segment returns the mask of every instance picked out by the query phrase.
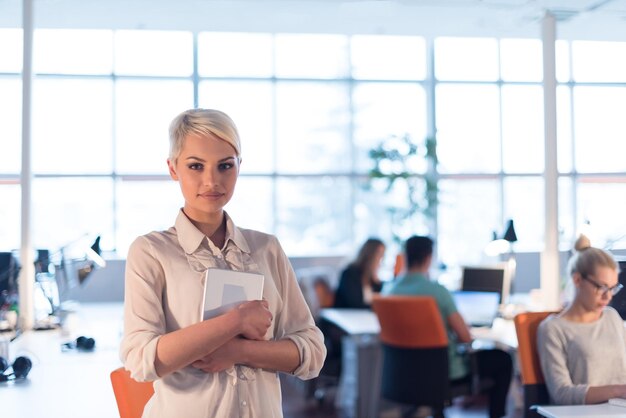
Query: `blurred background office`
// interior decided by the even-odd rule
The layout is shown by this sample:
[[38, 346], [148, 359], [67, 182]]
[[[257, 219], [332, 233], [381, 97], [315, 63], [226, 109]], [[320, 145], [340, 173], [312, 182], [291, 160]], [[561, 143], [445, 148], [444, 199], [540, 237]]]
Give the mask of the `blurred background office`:
[[[483, 1], [112, 1], [33, 1], [32, 170], [32, 246], [53, 251], [87, 234], [99, 235], [104, 258], [123, 259], [134, 236], [170, 226], [164, 213], [174, 214], [182, 203], [165, 167], [168, 122], [182, 109], [198, 106], [220, 108], [234, 117], [243, 137], [243, 160], [238, 197], [227, 208], [244, 226], [276, 234], [297, 266], [297, 258], [332, 256], [338, 269], [369, 235], [388, 242], [387, 279], [399, 247], [393, 248], [394, 235], [429, 234], [437, 238], [437, 259], [448, 266], [477, 265], [500, 260], [483, 252], [495, 233], [501, 236], [507, 219], [515, 219], [518, 280], [531, 280], [526, 289], [539, 287], [539, 255], [546, 243], [546, 205], [558, 210], [558, 221], [548, 226], [558, 233], [559, 248], [565, 251], [583, 226], [595, 245], [615, 250], [626, 249], [626, 152], [626, 20], [626, 1], [534, 1], [505, 0]], [[3, 0], [0, 7], [0, 250], [13, 251], [21, 245], [22, 1]], [[435, 179], [438, 199], [436, 208], [400, 232], [388, 209], [408, 204], [405, 187], [380, 188], [369, 177], [373, 162], [368, 151], [392, 137], [408, 137], [421, 154], [427, 151], [427, 138], [436, 141], [437, 164], [419, 163], [411, 168], [413, 175]], [[558, 152], [545, 150], [542, 39], [546, 11], [551, 13], [556, 23], [556, 114]], [[558, 195], [546, 196], [546, 166], [546, 160], [558, 161]]]

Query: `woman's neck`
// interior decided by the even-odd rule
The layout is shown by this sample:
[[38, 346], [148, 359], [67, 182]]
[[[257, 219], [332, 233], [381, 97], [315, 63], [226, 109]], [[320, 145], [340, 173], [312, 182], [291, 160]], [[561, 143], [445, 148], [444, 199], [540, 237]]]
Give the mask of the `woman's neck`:
[[579, 301], [575, 300], [563, 313], [562, 316], [568, 320], [574, 322], [589, 323], [597, 321], [601, 317], [602, 313], [597, 311], [587, 310]]
[[207, 217], [200, 220], [189, 218], [192, 223], [219, 248], [222, 248], [224, 244], [226, 232], [226, 220], [223, 211], [215, 216]]

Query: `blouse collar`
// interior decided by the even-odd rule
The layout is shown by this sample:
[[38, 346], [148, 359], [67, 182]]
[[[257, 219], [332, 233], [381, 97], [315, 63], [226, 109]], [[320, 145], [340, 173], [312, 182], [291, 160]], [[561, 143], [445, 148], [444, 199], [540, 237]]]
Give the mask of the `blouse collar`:
[[[191, 221], [184, 213], [181, 208], [175, 222], [175, 227], [179, 242], [186, 254], [191, 254], [197, 251], [206, 238], [207, 242], [209, 238], [204, 235]], [[245, 253], [250, 253], [250, 249], [246, 240], [241, 231], [237, 228], [229, 215], [224, 211], [226, 222], [225, 243], [223, 248], [226, 248], [230, 240], [238, 249]]]

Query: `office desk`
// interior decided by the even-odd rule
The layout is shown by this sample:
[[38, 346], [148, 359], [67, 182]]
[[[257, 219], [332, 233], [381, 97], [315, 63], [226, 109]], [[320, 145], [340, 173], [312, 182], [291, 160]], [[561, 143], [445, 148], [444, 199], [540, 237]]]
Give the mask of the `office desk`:
[[[21, 355], [29, 357], [33, 364], [27, 379], [13, 382], [0, 383], [0, 416], [15, 418], [32, 418], [37, 417], [54, 418], [75, 417], [108, 418], [119, 416], [109, 377], [110, 372], [121, 365], [118, 355], [119, 343], [122, 331], [123, 304], [100, 303], [79, 305], [77, 312], [68, 316], [66, 330], [26, 331], [10, 344], [10, 361]], [[72, 340], [81, 335], [92, 337], [97, 341], [93, 352], [61, 351], [61, 344]]]
[[378, 336], [380, 328], [376, 315], [371, 310], [353, 309], [338, 309], [330, 308], [320, 310], [320, 316], [345, 331], [347, 335], [342, 338], [342, 368], [336, 402], [337, 407], [341, 409], [344, 416], [352, 418], [374, 418], [378, 416], [382, 367], [382, 354]]
[[[378, 416], [382, 370], [382, 352], [378, 336], [380, 332], [380, 326], [375, 313], [370, 310], [354, 309], [340, 309], [330, 308], [320, 310], [320, 316], [345, 331], [347, 335], [342, 339], [342, 371], [337, 399], [337, 405], [346, 416], [353, 418], [369, 418]], [[498, 347], [514, 354], [517, 348], [517, 339], [513, 321], [497, 317], [491, 328], [472, 328], [472, 334], [475, 339], [475, 349]], [[522, 400], [515, 397], [515, 406], [519, 407], [523, 404]]]
[[380, 332], [380, 326], [375, 313], [368, 309], [345, 309], [327, 308], [320, 311], [320, 316], [330, 322], [331, 322], [351, 335], [360, 335], [369, 334], [378, 335]]
[[626, 417], [626, 408], [619, 406], [612, 405], [607, 403], [592, 405], [555, 406], [541, 406], [537, 407], [537, 412], [545, 417], [552, 418], [571, 418], [592, 417], [596, 418], [609, 417]]
[[476, 341], [473, 345], [475, 349], [481, 349], [480, 345], [485, 341], [490, 341], [494, 343], [496, 347], [510, 352], [512, 351], [516, 351], [518, 345], [516, 332], [513, 320], [501, 318], [495, 318], [491, 327], [470, 328], [472, 336]]

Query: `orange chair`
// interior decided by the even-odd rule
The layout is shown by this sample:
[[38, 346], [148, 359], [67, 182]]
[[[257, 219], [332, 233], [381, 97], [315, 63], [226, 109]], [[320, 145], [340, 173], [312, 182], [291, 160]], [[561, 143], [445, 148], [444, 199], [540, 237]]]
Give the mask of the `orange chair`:
[[121, 418], [141, 418], [145, 405], [152, 396], [154, 391], [152, 382], [138, 382], [131, 378], [129, 372], [122, 367], [111, 372], [110, 376], [113, 389]]
[[393, 401], [414, 406], [429, 406], [433, 408], [433, 416], [442, 417], [445, 406], [449, 405], [452, 396], [448, 370], [448, 339], [442, 318], [434, 298], [423, 296], [374, 296], [372, 307], [379, 320], [380, 326], [380, 337], [383, 353], [383, 364], [381, 390], [383, 398]]
[[393, 277], [395, 278], [399, 276], [404, 272], [406, 267], [403, 253], [398, 253], [396, 256], [393, 271]]
[[540, 323], [548, 316], [555, 312], [526, 312], [515, 316], [514, 321], [518, 342], [518, 355], [524, 394], [524, 418], [531, 418], [542, 416], [530, 409], [534, 405], [545, 405], [550, 403], [548, 392], [544, 379], [537, 350], [537, 330]]

